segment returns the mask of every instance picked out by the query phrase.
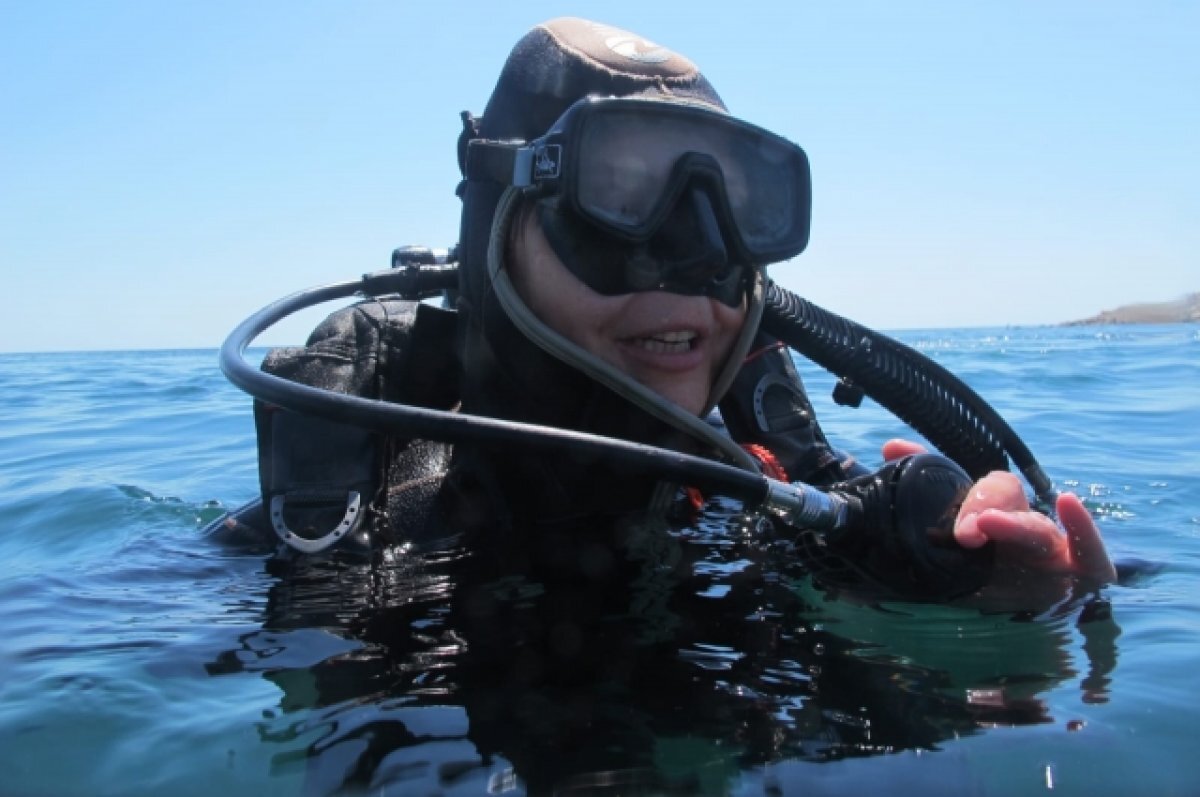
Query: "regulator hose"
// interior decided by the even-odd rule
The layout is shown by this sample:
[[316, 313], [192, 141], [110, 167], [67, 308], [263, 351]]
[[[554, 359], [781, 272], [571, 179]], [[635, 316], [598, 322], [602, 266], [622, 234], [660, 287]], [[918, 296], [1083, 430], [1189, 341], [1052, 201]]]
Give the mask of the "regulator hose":
[[1050, 480], [1021, 438], [982, 397], [941, 365], [907, 345], [815, 305], [771, 282], [768, 286], [763, 319], [763, 329], [809, 359], [838, 376], [847, 379], [926, 438], [945, 455], [956, 462], [975, 480], [994, 470], [1007, 470], [1010, 457], [1044, 505], [1053, 506], [1055, 493]]

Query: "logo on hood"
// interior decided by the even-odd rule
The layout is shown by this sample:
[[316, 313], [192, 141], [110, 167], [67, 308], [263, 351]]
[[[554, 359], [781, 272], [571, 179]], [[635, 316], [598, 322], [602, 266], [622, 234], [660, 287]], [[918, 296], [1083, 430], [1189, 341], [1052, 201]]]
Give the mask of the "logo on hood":
[[627, 59], [644, 64], [660, 64], [669, 60], [675, 55], [672, 51], [637, 35], [617, 28], [593, 23], [592, 27], [595, 33], [602, 37], [605, 45], [610, 51]]
[[613, 52], [636, 62], [653, 64], [662, 63], [670, 59], [674, 53], [645, 39], [624, 35], [605, 37], [605, 45]]
[[649, 77], [688, 80], [699, 79], [699, 71], [693, 63], [678, 53], [629, 31], [613, 26], [575, 17], [560, 17], [545, 23], [540, 26], [553, 40], [550, 46], [568, 51], [606, 69], [640, 78]]

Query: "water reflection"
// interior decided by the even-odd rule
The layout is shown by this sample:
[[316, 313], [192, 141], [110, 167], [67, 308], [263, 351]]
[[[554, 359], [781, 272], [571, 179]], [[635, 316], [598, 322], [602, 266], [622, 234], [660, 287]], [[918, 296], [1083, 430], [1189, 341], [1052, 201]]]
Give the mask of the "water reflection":
[[[375, 562], [276, 558], [267, 564], [275, 579], [262, 628], [209, 664], [210, 673], [259, 671], [283, 693], [278, 710], [261, 724], [262, 739], [281, 748], [274, 765], [281, 772], [303, 769], [309, 794], [369, 790], [374, 794], [524, 792], [535, 794], [723, 793], [750, 768], [779, 761], [826, 761], [906, 750], [936, 750], [948, 740], [999, 726], [1052, 722], [1043, 694], [1056, 685], [1079, 677], [1084, 702], [1105, 700], [1119, 631], [1105, 602], [1072, 595], [1037, 617], [956, 607], [854, 601], [835, 594], [797, 560], [793, 546], [764, 542], [756, 518], [740, 517], [731, 506], [714, 505], [696, 526], [675, 530], [647, 521], [506, 535], [486, 530], [399, 551]], [[1087, 669], [1077, 673], [1080, 633]]]

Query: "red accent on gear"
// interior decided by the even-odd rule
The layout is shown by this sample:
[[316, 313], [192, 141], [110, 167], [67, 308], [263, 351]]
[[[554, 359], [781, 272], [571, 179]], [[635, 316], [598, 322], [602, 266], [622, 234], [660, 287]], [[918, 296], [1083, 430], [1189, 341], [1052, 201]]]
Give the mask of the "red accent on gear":
[[699, 512], [704, 506], [705, 500], [699, 489], [694, 487], [685, 487], [684, 491], [688, 500], [694, 511]]
[[747, 354], [743, 361], [743, 365], [747, 364], [753, 361], [771, 351], [784, 349], [785, 345], [783, 341], [776, 341]]
[[756, 444], [742, 444], [743, 448], [762, 463], [763, 474], [775, 480], [786, 482], [790, 481], [785, 470], [774, 454], [764, 446]]

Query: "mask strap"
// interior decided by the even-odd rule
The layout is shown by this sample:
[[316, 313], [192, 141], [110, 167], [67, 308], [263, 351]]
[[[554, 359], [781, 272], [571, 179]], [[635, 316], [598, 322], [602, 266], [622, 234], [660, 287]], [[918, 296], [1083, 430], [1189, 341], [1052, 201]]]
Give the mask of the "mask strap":
[[457, 155], [458, 163], [463, 180], [459, 183], [456, 189], [456, 195], [462, 198], [466, 189], [469, 142], [480, 137], [480, 126], [483, 118], [477, 117], [465, 110], [460, 113], [462, 128], [457, 141]]

